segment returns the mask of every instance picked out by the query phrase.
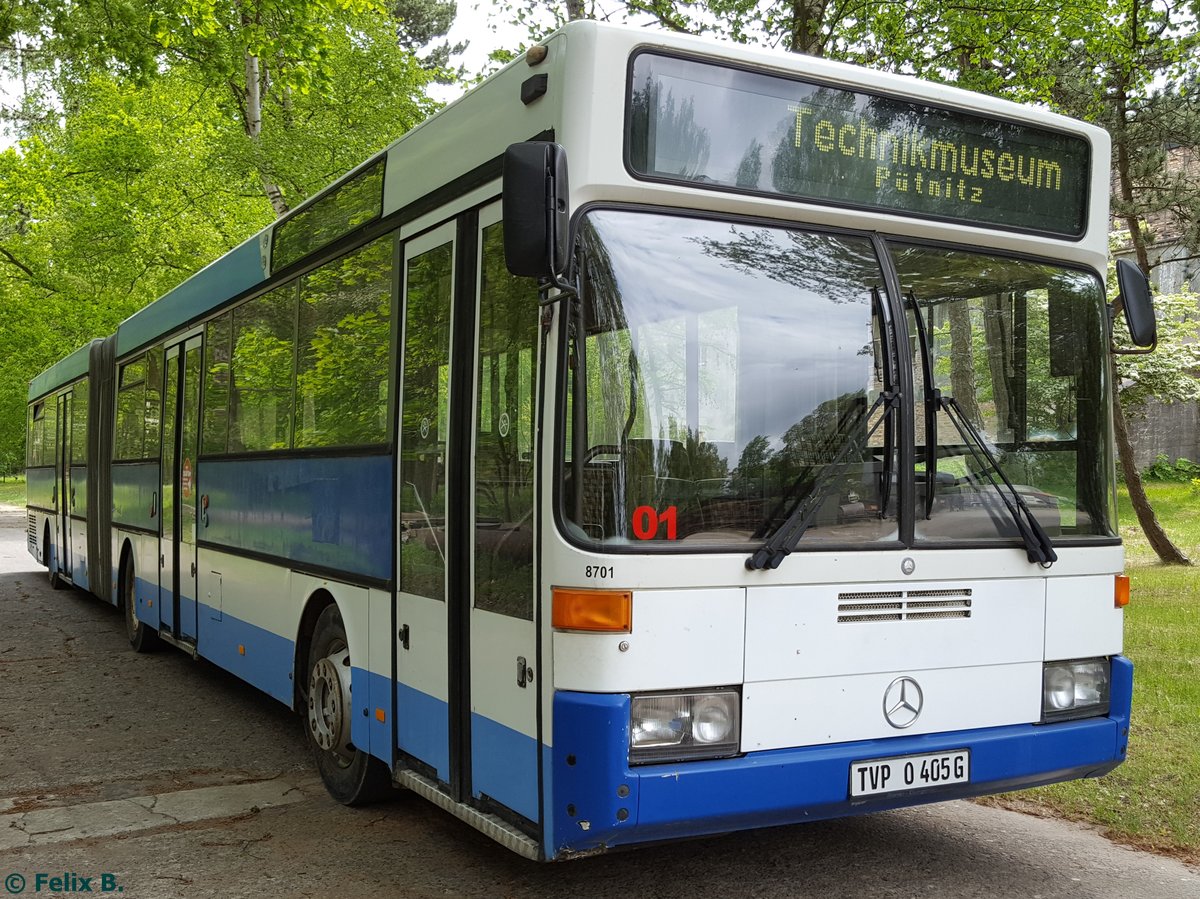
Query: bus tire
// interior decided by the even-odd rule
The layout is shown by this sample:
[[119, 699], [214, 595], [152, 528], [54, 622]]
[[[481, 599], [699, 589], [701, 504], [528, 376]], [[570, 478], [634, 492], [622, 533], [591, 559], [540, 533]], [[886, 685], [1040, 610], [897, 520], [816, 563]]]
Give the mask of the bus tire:
[[320, 614], [314, 626], [305, 668], [305, 702], [301, 708], [306, 736], [322, 779], [333, 798], [348, 806], [364, 805], [384, 798], [392, 792], [390, 772], [384, 764], [350, 742], [352, 706], [350, 690], [351, 665], [345, 628], [338, 607], [331, 603]]
[[43, 543], [44, 553], [47, 567], [49, 583], [52, 589], [59, 590], [67, 588], [68, 583], [61, 575], [56, 566], [56, 560], [50, 540], [50, 531], [48, 523], [44, 531]]
[[122, 564], [120, 580], [121, 598], [124, 614], [127, 635], [131, 648], [138, 653], [152, 652], [158, 648], [159, 644], [157, 633], [136, 617], [136, 584], [134, 566], [130, 555], [127, 553]]

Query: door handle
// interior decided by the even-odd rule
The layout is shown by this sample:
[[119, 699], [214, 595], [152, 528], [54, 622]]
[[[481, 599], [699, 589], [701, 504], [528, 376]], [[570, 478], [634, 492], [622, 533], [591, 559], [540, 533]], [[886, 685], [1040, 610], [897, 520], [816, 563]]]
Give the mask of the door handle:
[[153, 518], [157, 516], [158, 502], [158, 494], [156, 490], [152, 495], [152, 500], [150, 510], [150, 517]]
[[534, 671], [532, 667], [528, 666], [526, 658], [522, 656], [517, 658], [517, 685], [522, 688], [526, 687], [528, 683], [532, 682], [534, 678]]

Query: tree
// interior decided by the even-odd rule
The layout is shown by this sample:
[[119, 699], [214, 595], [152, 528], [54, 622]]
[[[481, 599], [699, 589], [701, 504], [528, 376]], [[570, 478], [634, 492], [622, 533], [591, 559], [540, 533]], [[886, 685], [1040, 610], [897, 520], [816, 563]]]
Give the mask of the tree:
[[[1200, 146], [1200, 115], [1196, 114], [1189, 90], [1196, 85], [1198, 36], [1194, 14], [1189, 22], [1187, 11], [1139, 0], [1112, 4], [1063, 60], [1067, 68], [1050, 96], [1062, 110], [1104, 125], [1112, 135], [1114, 151], [1114, 214], [1124, 225], [1141, 269], [1150, 272], [1145, 221], [1151, 213], [1173, 207], [1194, 219], [1200, 208], [1200, 189], [1190, 193], [1170, 183], [1162, 164], [1165, 146], [1170, 142]], [[1159, 524], [1143, 488], [1125, 423], [1126, 390], [1114, 391], [1113, 415], [1118, 453], [1134, 510], [1149, 542], [1161, 560], [1169, 564], [1188, 564], [1188, 558], [1172, 543]], [[1167, 332], [1155, 362], [1113, 364], [1118, 375], [1137, 371], [1143, 384], [1168, 392], [1187, 382], [1188, 368], [1182, 368], [1170, 332], [1188, 323], [1160, 316], [1160, 328]], [[1182, 234], [1196, 249], [1200, 238], [1194, 225]], [[1176, 377], [1163, 379], [1164, 369], [1174, 369]], [[1156, 368], [1160, 377], [1148, 376]], [[1166, 297], [1159, 303], [1172, 306]], [[1139, 396], [1136, 387], [1129, 398]]]
[[[427, 116], [436, 107], [423, 93], [433, 74], [397, 42], [397, 23], [391, 16], [325, 4], [318, 44], [288, 51], [294, 67], [308, 66], [306, 74], [281, 83], [278, 66], [266, 68], [261, 128], [254, 139], [246, 130], [235, 70], [216, 58], [228, 31], [181, 37], [167, 49], [150, 26], [166, 7], [145, 0], [53, 1], [35, 40], [18, 34], [35, 19], [19, 17], [30, 5], [17, 2], [0, 19], [0, 57], [25, 74], [28, 90], [8, 119], [22, 140], [0, 155], [0, 448], [24, 456], [25, 386], [34, 374], [92, 338], [112, 333], [119, 322], [267, 224], [277, 211], [263, 187], [269, 183], [288, 206], [315, 192]], [[42, 57], [78, 47], [56, 67]], [[195, 12], [196, 4], [181, 3], [172, 14]], [[54, 12], [69, 7], [76, 15], [60, 21]], [[91, 47], [82, 47], [85, 32], [96, 38]], [[304, 29], [291, 31], [290, 48]]]
[[[73, 87], [102, 73], [140, 85], [179, 72], [210, 89], [221, 110], [235, 118], [248, 145], [243, 158], [253, 166], [264, 193], [278, 216], [354, 162], [326, 172], [320, 182], [299, 193], [281, 180], [294, 175], [267, 145], [280, 143], [277, 131], [304, 130], [308, 116], [343, 97], [362, 108], [368, 100], [356, 91], [364, 83], [375, 87], [384, 75], [393, 98], [417, 96], [434, 73], [424, 69], [411, 48], [444, 32], [454, 7], [443, 0], [398, 0], [391, 13], [367, 0], [17, 0], [7, 18], [0, 17], [0, 55], [25, 75], [26, 96], [57, 97], [70, 112]], [[364, 144], [355, 128], [347, 128], [329, 146], [342, 145], [354, 153]], [[410, 114], [391, 123], [390, 138], [416, 123]], [[40, 118], [37, 104], [18, 113], [18, 122], [33, 123]], [[355, 121], [341, 124], [361, 126], [368, 117], [360, 110]], [[426, 101], [421, 117], [433, 110]]]

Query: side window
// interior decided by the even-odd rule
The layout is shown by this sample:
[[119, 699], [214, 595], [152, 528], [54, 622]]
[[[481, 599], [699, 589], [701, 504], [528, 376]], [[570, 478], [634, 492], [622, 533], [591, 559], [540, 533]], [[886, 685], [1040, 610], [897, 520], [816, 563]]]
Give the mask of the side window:
[[400, 587], [404, 592], [441, 600], [445, 598], [446, 443], [448, 428], [448, 377], [450, 354], [450, 326], [453, 279], [453, 243], [446, 243], [410, 258], [407, 264], [402, 411], [400, 430], [401, 476], [399, 507], [402, 535], [399, 565]]
[[518, 618], [532, 619], [533, 575], [532, 517], [534, 502], [533, 477], [534, 374], [539, 311], [536, 283], [531, 279], [511, 276], [504, 262], [502, 224], [498, 223], [483, 229], [479, 310], [479, 357], [476, 371], [475, 494], [475, 607]]
[[231, 327], [232, 313], [227, 313], [207, 323], [205, 338], [205, 382], [203, 402], [203, 419], [201, 452], [205, 454], [221, 454], [227, 452], [228, 443], [231, 370]]
[[394, 236], [388, 235], [303, 277], [301, 282], [297, 352], [295, 447], [313, 447], [376, 444], [387, 441], [388, 381], [390, 354], [390, 321]]
[[30, 408], [29, 415], [28, 440], [27, 445], [27, 465], [31, 467], [41, 465], [44, 439], [45, 413], [45, 400], [33, 404]]
[[157, 459], [160, 453], [163, 373], [163, 349], [158, 347], [146, 353], [146, 368], [145, 405], [143, 459]]
[[288, 284], [242, 305], [233, 311], [232, 392], [233, 399], [229, 441], [231, 451], [253, 451], [289, 448], [291, 441], [293, 366], [296, 305], [295, 300], [296, 284]]
[[87, 440], [88, 403], [89, 399], [88, 381], [86, 378], [74, 385], [72, 395], [71, 450], [71, 463], [78, 465], [86, 464], [88, 451]]
[[147, 359], [143, 356], [120, 366], [115, 433], [114, 460], [141, 459], [143, 451], [145, 428], [145, 387], [147, 371]]
[[42, 454], [41, 465], [56, 465], [56, 458], [58, 438], [58, 396], [51, 396], [45, 402], [45, 420], [42, 444]]

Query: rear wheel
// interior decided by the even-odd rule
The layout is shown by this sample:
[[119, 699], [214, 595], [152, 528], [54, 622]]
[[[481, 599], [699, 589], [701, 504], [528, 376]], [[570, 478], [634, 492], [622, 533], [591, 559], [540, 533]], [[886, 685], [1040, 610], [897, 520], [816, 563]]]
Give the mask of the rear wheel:
[[344, 624], [337, 606], [331, 604], [322, 611], [314, 627], [306, 667], [306, 703], [303, 709], [306, 735], [322, 778], [331, 795], [345, 805], [362, 805], [382, 799], [392, 791], [391, 779], [386, 765], [352, 744], [350, 737], [352, 708], [350, 684], [351, 664]]
[[125, 619], [127, 635], [131, 647], [135, 652], [144, 653], [155, 650], [159, 644], [158, 635], [144, 623], [138, 619], [136, 609], [136, 586], [134, 566], [131, 558], [126, 556], [122, 569], [120, 580], [122, 594], [121, 598]]

